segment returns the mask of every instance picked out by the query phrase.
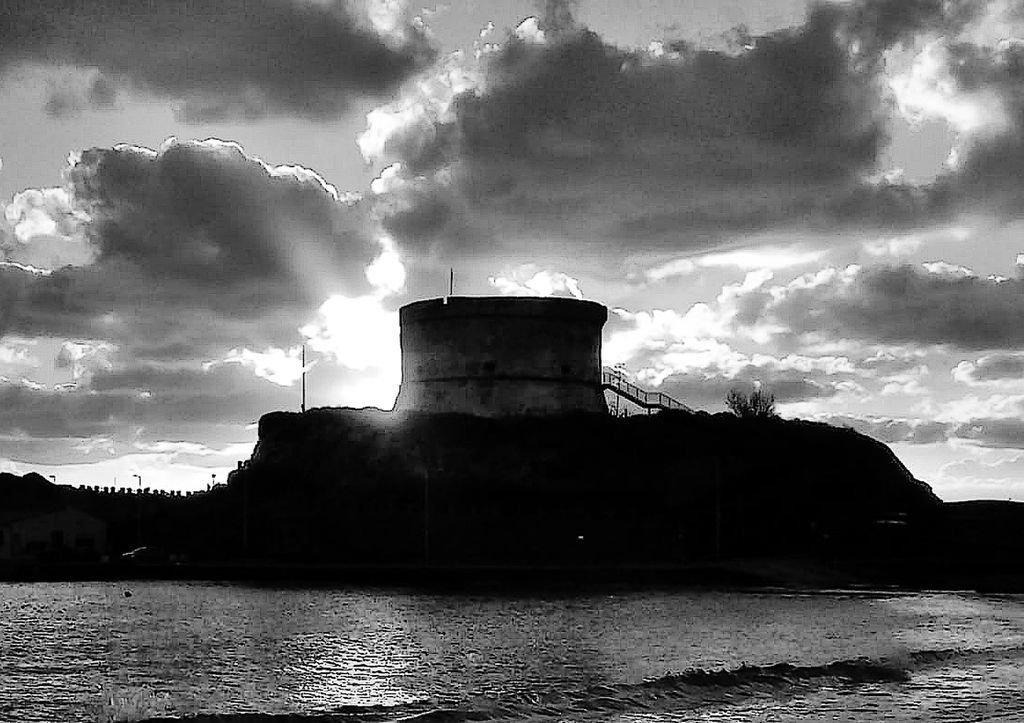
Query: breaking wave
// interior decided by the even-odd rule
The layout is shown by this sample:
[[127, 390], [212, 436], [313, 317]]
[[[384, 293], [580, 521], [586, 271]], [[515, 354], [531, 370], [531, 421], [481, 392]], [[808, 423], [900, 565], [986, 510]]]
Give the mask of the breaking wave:
[[[725, 705], [758, 696], [795, 695], [823, 685], [897, 684], [908, 681], [916, 670], [952, 663], [965, 664], [986, 660], [1024, 657], [1024, 646], [999, 650], [948, 649], [913, 651], [897, 657], [876, 659], [859, 658], [814, 665], [779, 663], [768, 665], [742, 665], [736, 668], [711, 670], [691, 669], [636, 683], [606, 684], [577, 689], [526, 693], [493, 699], [479, 699], [448, 707], [425, 701], [389, 706], [346, 706], [330, 712], [286, 715], [254, 714], [202, 715], [178, 720], [196, 723], [330, 722], [345, 723], [458, 723], [595, 717], [612, 712], [643, 712], [694, 709], [710, 705]], [[163, 723], [164, 719], [150, 719], [149, 723]]]

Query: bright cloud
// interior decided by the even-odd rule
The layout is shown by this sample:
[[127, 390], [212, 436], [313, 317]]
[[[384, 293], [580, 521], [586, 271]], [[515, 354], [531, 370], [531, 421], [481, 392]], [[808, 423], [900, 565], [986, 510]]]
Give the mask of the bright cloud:
[[296, 346], [286, 350], [273, 347], [269, 348], [264, 352], [256, 352], [246, 348], [230, 350], [224, 358], [222, 363], [236, 363], [253, 370], [256, 376], [263, 378], [281, 386], [292, 386], [309, 367], [303, 367], [301, 360], [301, 347]]
[[112, 357], [117, 351], [117, 346], [108, 342], [97, 340], [81, 340], [77, 341], [65, 341], [61, 345], [55, 364], [58, 368], [70, 368], [75, 381], [97, 369], [104, 369], [108, 370], [112, 368]]
[[577, 279], [561, 272], [539, 269], [534, 264], [527, 264], [516, 269], [509, 274], [489, 277], [488, 282], [503, 295], [518, 296], [538, 296], [545, 297], [557, 295], [564, 295], [579, 299], [584, 298]]
[[397, 311], [387, 311], [376, 297], [368, 296], [351, 298], [338, 295], [330, 297], [319, 308], [316, 320], [304, 326], [300, 330], [312, 349], [328, 356], [347, 368], [358, 371], [395, 365], [400, 356], [398, 337], [399, 331]]
[[[1009, 127], [1008, 113], [997, 91], [985, 89], [972, 91], [961, 87], [952, 71], [954, 61], [946, 38], [935, 38], [924, 43], [914, 56], [907, 69], [889, 77], [888, 81], [900, 111], [910, 122], [917, 123], [927, 119], [938, 118], [944, 120], [959, 133], [970, 136], [981, 133], [998, 133]], [[897, 58], [903, 50], [889, 53], [889, 67], [898, 65]]]

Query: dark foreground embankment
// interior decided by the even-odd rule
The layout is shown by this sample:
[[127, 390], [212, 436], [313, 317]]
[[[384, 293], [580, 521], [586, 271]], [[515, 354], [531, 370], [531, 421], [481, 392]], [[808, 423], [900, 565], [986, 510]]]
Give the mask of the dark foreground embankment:
[[347, 582], [474, 584], [479, 576], [517, 584], [531, 577], [670, 582], [674, 584], [835, 586], [864, 584], [1019, 589], [1024, 557], [1024, 505], [986, 502], [942, 504], [925, 483], [915, 479], [885, 445], [851, 430], [816, 423], [675, 412], [628, 418], [592, 415], [534, 418], [482, 419], [457, 415], [394, 415], [376, 410], [318, 409], [303, 413], [271, 413], [261, 418], [258, 445], [244, 466], [230, 475], [228, 484], [189, 498], [124, 499], [73, 490], [60, 493], [68, 502], [108, 521], [110, 546], [115, 553], [143, 544], [157, 552], [148, 565], [36, 568], [25, 575], [142, 576], [209, 579], [317, 580]]

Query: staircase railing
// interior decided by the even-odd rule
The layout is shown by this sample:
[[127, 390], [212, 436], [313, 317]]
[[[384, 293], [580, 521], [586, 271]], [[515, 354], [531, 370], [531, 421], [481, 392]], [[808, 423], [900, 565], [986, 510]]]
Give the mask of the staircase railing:
[[611, 369], [602, 369], [602, 388], [612, 392], [640, 407], [649, 410], [674, 410], [693, 411], [691, 408], [667, 394], [660, 392], [649, 391], [627, 380], [621, 372]]

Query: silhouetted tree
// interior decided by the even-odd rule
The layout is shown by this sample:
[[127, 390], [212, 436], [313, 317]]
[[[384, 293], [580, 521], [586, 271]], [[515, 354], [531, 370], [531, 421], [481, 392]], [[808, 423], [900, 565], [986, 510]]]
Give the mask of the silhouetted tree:
[[727, 393], [726, 404], [729, 410], [737, 416], [743, 418], [771, 418], [776, 416], [774, 395], [759, 388], [754, 389], [749, 395], [739, 389], [734, 388]]

